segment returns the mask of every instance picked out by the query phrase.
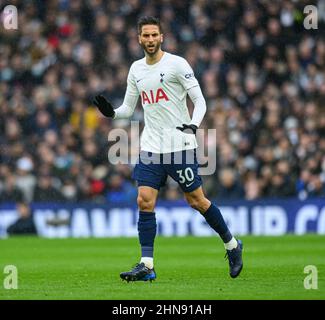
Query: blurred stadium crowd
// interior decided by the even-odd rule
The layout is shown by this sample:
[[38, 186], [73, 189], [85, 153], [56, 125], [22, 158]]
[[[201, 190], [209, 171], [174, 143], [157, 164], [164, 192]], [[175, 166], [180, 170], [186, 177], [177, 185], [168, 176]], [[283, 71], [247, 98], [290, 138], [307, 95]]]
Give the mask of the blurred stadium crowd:
[[[207, 102], [208, 110], [201, 128], [216, 128], [217, 169], [214, 175], [204, 177], [204, 188], [209, 197], [225, 199], [247, 198], [296, 197], [300, 199], [325, 195], [325, 70], [324, 1], [231, 0], [225, 1], [196, 0], [192, 1], [172, 0], [149, 1], [141, 0], [71, 0], [27, 1], [13, 0], [9, 3], [18, 6], [19, 30], [6, 30], [0, 25], [0, 201], [94, 201], [115, 203], [136, 198], [136, 187], [131, 178], [132, 165], [111, 165], [107, 159], [108, 144], [107, 135], [112, 128], [121, 127], [130, 130], [130, 121], [113, 121], [103, 118], [91, 103], [93, 96], [100, 92], [112, 101], [116, 107], [122, 103], [128, 70], [133, 61], [144, 56], [137, 40], [136, 21], [141, 14], [161, 17], [165, 38], [163, 50], [183, 56], [189, 61], [200, 83]], [[303, 7], [308, 4], [318, 5], [318, 30], [306, 30], [303, 26]], [[182, 197], [177, 185], [171, 180], [160, 193], [164, 199], [178, 199]], [[132, 119], [142, 121], [143, 115], [139, 104]], [[0, 1], [2, 9], [6, 3]]]

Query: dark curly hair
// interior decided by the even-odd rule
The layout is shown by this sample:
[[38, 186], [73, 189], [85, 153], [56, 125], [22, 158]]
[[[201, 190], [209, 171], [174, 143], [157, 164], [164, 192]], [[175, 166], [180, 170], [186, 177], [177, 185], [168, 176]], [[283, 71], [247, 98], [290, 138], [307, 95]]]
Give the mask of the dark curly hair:
[[142, 30], [142, 26], [147, 25], [157, 25], [159, 29], [159, 32], [162, 33], [162, 29], [161, 24], [159, 18], [158, 18], [151, 16], [144, 16], [139, 19], [137, 24], [138, 28], [138, 33], [141, 34]]

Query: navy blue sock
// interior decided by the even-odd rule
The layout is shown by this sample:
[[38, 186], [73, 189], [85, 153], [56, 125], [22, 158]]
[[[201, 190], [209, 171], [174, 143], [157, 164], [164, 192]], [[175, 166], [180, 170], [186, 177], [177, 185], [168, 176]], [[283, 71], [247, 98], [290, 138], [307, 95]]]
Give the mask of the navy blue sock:
[[153, 253], [154, 241], [156, 233], [157, 227], [156, 221], [155, 212], [146, 212], [140, 211], [139, 214], [138, 226], [139, 240], [141, 247], [142, 257], [153, 257]]
[[227, 226], [220, 211], [215, 205], [211, 203], [211, 205], [208, 209], [203, 215], [205, 218], [207, 222], [220, 236], [224, 243], [228, 242], [232, 239], [232, 235]]

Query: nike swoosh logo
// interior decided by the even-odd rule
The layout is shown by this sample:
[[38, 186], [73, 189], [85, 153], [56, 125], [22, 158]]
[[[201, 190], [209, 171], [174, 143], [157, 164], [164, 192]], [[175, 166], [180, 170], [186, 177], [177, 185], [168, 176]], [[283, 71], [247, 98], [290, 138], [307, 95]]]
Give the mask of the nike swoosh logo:
[[191, 186], [194, 182], [195, 181], [191, 182], [190, 184], [186, 184], [186, 188], [187, 187]]
[[143, 80], [143, 78], [135, 81], [137, 82], [137, 83], [141, 81], [142, 80]]

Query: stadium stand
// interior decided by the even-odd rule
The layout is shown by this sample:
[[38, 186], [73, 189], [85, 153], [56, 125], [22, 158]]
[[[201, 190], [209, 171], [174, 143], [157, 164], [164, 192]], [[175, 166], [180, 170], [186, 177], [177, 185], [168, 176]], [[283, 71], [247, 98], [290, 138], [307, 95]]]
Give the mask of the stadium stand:
[[[117, 202], [135, 197], [136, 188], [131, 178], [132, 165], [111, 165], [107, 159], [108, 144], [107, 135], [112, 128], [119, 127], [130, 130], [129, 122], [115, 122], [103, 118], [91, 103], [93, 96], [99, 93], [106, 95], [117, 106], [121, 104], [125, 92], [128, 69], [133, 61], [144, 56], [137, 40], [136, 21], [140, 14], [154, 15], [161, 18], [166, 39], [162, 48], [169, 52], [182, 55], [189, 61], [202, 87], [208, 108], [202, 128], [216, 128], [217, 171], [212, 175], [204, 177], [206, 193], [211, 197], [256, 199], [296, 197], [300, 199], [325, 196], [325, 40], [324, 32], [325, 12], [319, 8], [318, 30], [306, 30], [303, 26], [303, 9], [306, 4], [320, 5], [323, 1], [268, 1], [244, 0], [214, 1], [200, 0], [190, 1], [172, 0], [149, 1], [131, 0], [93, 0], [10, 1], [19, 9], [19, 30], [0, 29], [0, 201], [76, 201]], [[174, 182], [169, 180], [161, 195], [166, 199], [176, 199], [182, 196]], [[132, 119], [143, 121], [141, 108], [139, 104]]]

